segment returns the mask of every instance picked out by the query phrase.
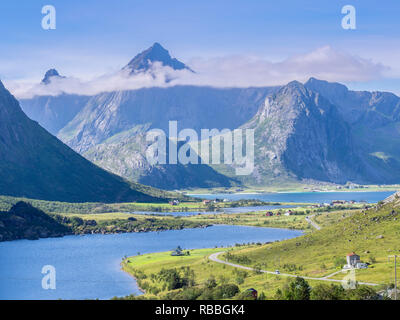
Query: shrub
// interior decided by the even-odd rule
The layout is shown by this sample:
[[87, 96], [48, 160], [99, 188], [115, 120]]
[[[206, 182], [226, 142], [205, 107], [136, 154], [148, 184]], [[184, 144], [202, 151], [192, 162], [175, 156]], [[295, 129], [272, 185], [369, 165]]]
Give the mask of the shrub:
[[310, 296], [311, 300], [339, 300], [344, 299], [346, 295], [345, 290], [342, 286], [333, 284], [328, 285], [326, 284], [319, 284], [312, 288], [311, 294]]
[[[290, 280], [288, 284], [285, 285], [279, 293], [280, 299], [281, 300], [309, 300], [310, 298], [311, 287], [309, 285], [307, 281], [300, 277], [296, 277], [294, 280]], [[278, 291], [277, 294], [278, 296]]]

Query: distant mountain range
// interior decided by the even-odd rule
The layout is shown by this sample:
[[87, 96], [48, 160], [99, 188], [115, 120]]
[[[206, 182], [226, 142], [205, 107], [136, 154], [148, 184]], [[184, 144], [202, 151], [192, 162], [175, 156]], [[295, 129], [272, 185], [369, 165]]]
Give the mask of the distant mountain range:
[[141, 185], [129, 183], [125, 180], [98, 167], [75, 152], [44, 129], [36, 122], [28, 118], [21, 109], [18, 102], [0, 81], [0, 194], [5, 195], [50, 200], [73, 202], [113, 202], [146, 201], [164, 201], [165, 194]]
[[[285, 177], [299, 179], [309, 179], [339, 183], [345, 183], [349, 181], [360, 183], [395, 183], [400, 177], [400, 166], [397, 160], [390, 160], [390, 164], [386, 161], [364, 151], [357, 136], [353, 134], [353, 129], [350, 123], [346, 121], [346, 115], [330, 101], [319, 93], [307, 88], [312, 81], [315, 85], [316, 80], [312, 79], [305, 85], [295, 81], [283, 87], [276, 93], [268, 97], [253, 118], [241, 127], [246, 128], [251, 128], [255, 130], [255, 143], [257, 151], [255, 160], [256, 168], [252, 176], [262, 185], [274, 179]], [[374, 148], [380, 147], [375, 144]]]
[[[132, 181], [139, 181], [148, 185], [170, 189], [241, 185], [267, 185], [289, 181], [298, 182], [307, 179], [339, 183], [398, 183], [400, 178], [400, 98], [389, 92], [361, 92], [348, 90], [344, 85], [312, 78], [304, 84], [293, 82], [280, 87], [244, 88], [221, 88], [190, 86], [157, 87], [102, 93], [89, 97], [64, 94], [54, 97], [38, 97], [22, 100], [21, 104], [26, 113], [75, 150], [100, 166]], [[256, 156], [254, 173], [250, 176], [236, 177], [231, 167], [222, 165], [214, 166], [203, 165], [183, 166], [175, 165], [151, 166], [144, 157], [147, 146], [144, 137], [146, 131], [153, 128], [163, 129], [167, 132], [169, 120], [177, 120], [179, 129], [192, 128], [198, 132], [202, 129], [247, 128], [255, 129]], [[123, 68], [133, 74], [149, 71], [155, 62], [176, 70], [192, 69], [173, 57], [160, 44], [156, 43], [138, 55]]]

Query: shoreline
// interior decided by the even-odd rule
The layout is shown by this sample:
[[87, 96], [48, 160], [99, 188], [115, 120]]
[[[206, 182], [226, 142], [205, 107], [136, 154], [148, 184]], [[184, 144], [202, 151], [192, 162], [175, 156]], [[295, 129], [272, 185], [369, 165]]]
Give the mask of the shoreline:
[[361, 193], [374, 192], [395, 192], [399, 190], [400, 189], [394, 188], [392, 189], [377, 190], [359, 189], [337, 190], [332, 190], [310, 191], [277, 191], [253, 192], [255, 191], [247, 192], [223, 192], [209, 193], [211, 192], [203, 193], [186, 193], [186, 195], [191, 196], [211, 196], [220, 194], [227, 195], [251, 195], [274, 194], [302, 194], [307, 193], [311, 194], [316, 193], [348, 193], [357, 192]]
[[62, 235], [50, 237], [41, 237], [33, 239], [25, 238], [21, 238], [9, 240], [1, 240], [0, 243], [19, 241], [35, 241], [47, 239], [55, 239], [62, 238], [70, 236], [80, 236], [101, 235], [126, 234], [137, 233], [161, 232], [168, 231], [181, 230], [188, 229], [192, 229], [207, 228], [213, 226], [212, 224], [204, 224], [206, 225], [201, 225], [193, 227], [183, 228], [175, 228], [159, 230], [147, 230], [143, 231], [141, 230], [137, 231], [117, 232], [98, 232], [76, 233], [67, 233]]
[[[124, 268], [127, 264], [125, 261], [130, 258], [133, 258], [137, 256], [130, 256], [125, 259], [124, 258], [120, 264], [121, 266], [121, 270], [126, 273], [133, 278], [138, 289], [141, 293], [133, 296], [142, 296], [146, 294], [146, 290], [145, 290], [139, 286], [137, 279], [133, 274]], [[305, 235], [306, 233], [302, 230], [299, 231], [303, 232], [299, 235], [295, 237], [291, 238], [286, 238], [278, 240], [266, 242], [265, 244], [276, 243], [286, 241], [292, 239], [298, 238]], [[273, 228], [269, 227], [253, 226], [240, 225], [236, 225], [236, 226], [249, 227], [257, 228], [274, 229], [284, 229], [286, 228]], [[156, 252], [146, 253], [146, 255], [149, 255], [159, 253], [168, 252], [170, 251], [154, 251]], [[219, 249], [226, 249], [228, 248], [235, 247], [235, 245], [230, 245], [232, 246], [227, 246], [219, 247]], [[187, 249], [184, 250], [212, 249], [208, 247], [207, 248]], [[240, 246], [244, 246], [247, 244], [245, 243], [241, 243]], [[287, 230], [293, 231], [293, 229], [286, 229]], [[120, 298], [125, 298], [123, 297], [117, 297]], [[232, 225], [227, 225], [230, 226]]]
[[139, 296], [146, 294], [146, 291], [139, 286], [137, 278], [132, 274], [129, 271], [125, 270], [124, 265], [126, 264], [125, 261], [127, 259], [125, 259], [120, 263], [121, 269], [121, 270], [127, 274], [131, 277], [132, 277], [136, 286], [141, 293], [140, 292]]

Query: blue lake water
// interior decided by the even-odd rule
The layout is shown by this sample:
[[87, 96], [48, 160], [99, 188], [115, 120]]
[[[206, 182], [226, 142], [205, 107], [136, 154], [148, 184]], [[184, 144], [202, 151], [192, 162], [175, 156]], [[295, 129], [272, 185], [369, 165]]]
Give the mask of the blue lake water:
[[[217, 225], [203, 229], [189, 229], [158, 232], [99, 235], [69, 236], [61, 238], [52, 238], [36, 240], [20, 240], [0, 243], [0, 299], [106, 299], [116, 296], [123, 296], [133, 293], [139, 294], [135, 281], [127, 274], [120, 270], [120, 264], [122, 257], [145, 253], [165, 251], [174, 249], [178, 246], [188, 249], [235, 245], [235, 243], [264, 242], [287, 239], [301, 235], [300, 231], [281, 229]], [[56, 269], [56, 290], [44, 290], [41, 285], [42, 277], [41, 270], [44, 265], [53, 265]]]
[[226, 194], [222, 193], [216, 194], [201, 194], [191, 195], [204, 199], [213, 199], [217, 198], [221, 199], [236, 200], [246, 199], [259, 200], [269, 202], [286, 202], [309, 203], [329, 203], [333, 200], [343, 200], [365, 201], [369, 203], [375, 203], [384, 199], [394, 193], [394, 191], [381, 191], [379, 192], [310, 192], [288, 193], [272, 193], [250, 194], [243, 193], [241, 194]]

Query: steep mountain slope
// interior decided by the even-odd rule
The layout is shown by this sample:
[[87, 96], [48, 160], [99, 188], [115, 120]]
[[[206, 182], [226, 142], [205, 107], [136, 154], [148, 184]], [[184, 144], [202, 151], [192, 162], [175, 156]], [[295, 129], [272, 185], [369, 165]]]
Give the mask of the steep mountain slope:
[[89, 96], [84, 96], [68, 94], [63, 93], [57, 96], [38, 96], [28, 99], [19, 99], [21, 107], [28, 117], [36, 121], [47, 130], [54, 135], [57, 135], [59, 131], [69, 123], [83, 108], [89, 99]]
[[[179, 163], [175, 164], [155, 165], [151, 165], [146, 158], [146, 151], [150, 145], [146, 140], [146, 136], [147, 126], [138, 126], [130, 130], [119, 133], [108, 139], [104, 142], [93, 147], [83, 155], [88, 159], [105, 169], [124, 177], [129, 180], [164, 189], [195, 188], [228, 187], [239, 184], [238, 181], [229, 178], [219, 173], [207, 165], [201, 164], [198, 157], [198, 164], [193, 164], [183, 165]], [[169, 143], [167, 142], [166, 158], [168, 159], [169, 155]]]
[[248, 121], [256, 112], [260, 103], [265, 99], [266, 95], [276, 90], [276, 88], [219, 89], [208, 87], [181, 86], [166, 88], [146, 88], [135, 90], [100, 94], [90, 99], [86, 105], [67, 126], [60, 131], [58, 137], [78, 152], [83, 153], [117, 133], [125, 131], [142, 124], [150, 124], [150, 128], [159, 128], [168, 133], [168, 125], [170, 120], [178, 120], [178, 129], [191, 128], [198, 132], [202, 129], [213, 128], [222, 129], [226, 128], [233, 129]]
[[97, 202], [146, 201], [160, 200], [136, 190], [128, 183], [119, 177], [109, 173], [91, 163], [79, 155], [26, 116], [21, 109], [17, 101], [0, 82], [0, 194], [48, 200], [56, 200], [74, 202], [92, 201]]
[[[36, 121], [47, 130], [54, 135], [57, 135], [60, 129], [61, 129], [74, 118], [79, 111], [83, 108], [89, 99], [89, 97], [79, 95], [63, 93], [57, 96], [48, 95], [42, 96], [35, 96], [31, 98], [23, 99], [19, 100], [22, 109], [29, 118]], [[40, 86], [47, 86], [51, 82], [53, 78], [66, 78], [60, 75], [56, 69], [49, 69], [45, 74]]]
[[340, 84], [323, 81], [312, 78], [304, 85], [308, 88], [320, 93], [336, 105], [346, 121], [351, 124], [355, 143], [360, 147], [363, 155], [370, 163], [371, 167], [376, 167], [377, 162], [384, 162], [379, 165], [396, 177], [393, 181], [398, 181], [400, 164], [400, 98], [392, 93], [388, 92], [382, 92], [352, 91]]
[[241, 127], [255, 129], [255, 147], [257, 151], [255, 157], [255, 170], [253, 174], [259, 184], [283, 178], [310, 179], [340, 183], [350, 181], [367, 182], [379, 177], [379, 174], [368, 168], [360, 156], [352, 139], [351, 129], [338, 112], [336, 107], [322, 96], [307, 89], [299, 82], [294, 81], [282, 88], [275, 94], [268, 97], [253, 119]]

